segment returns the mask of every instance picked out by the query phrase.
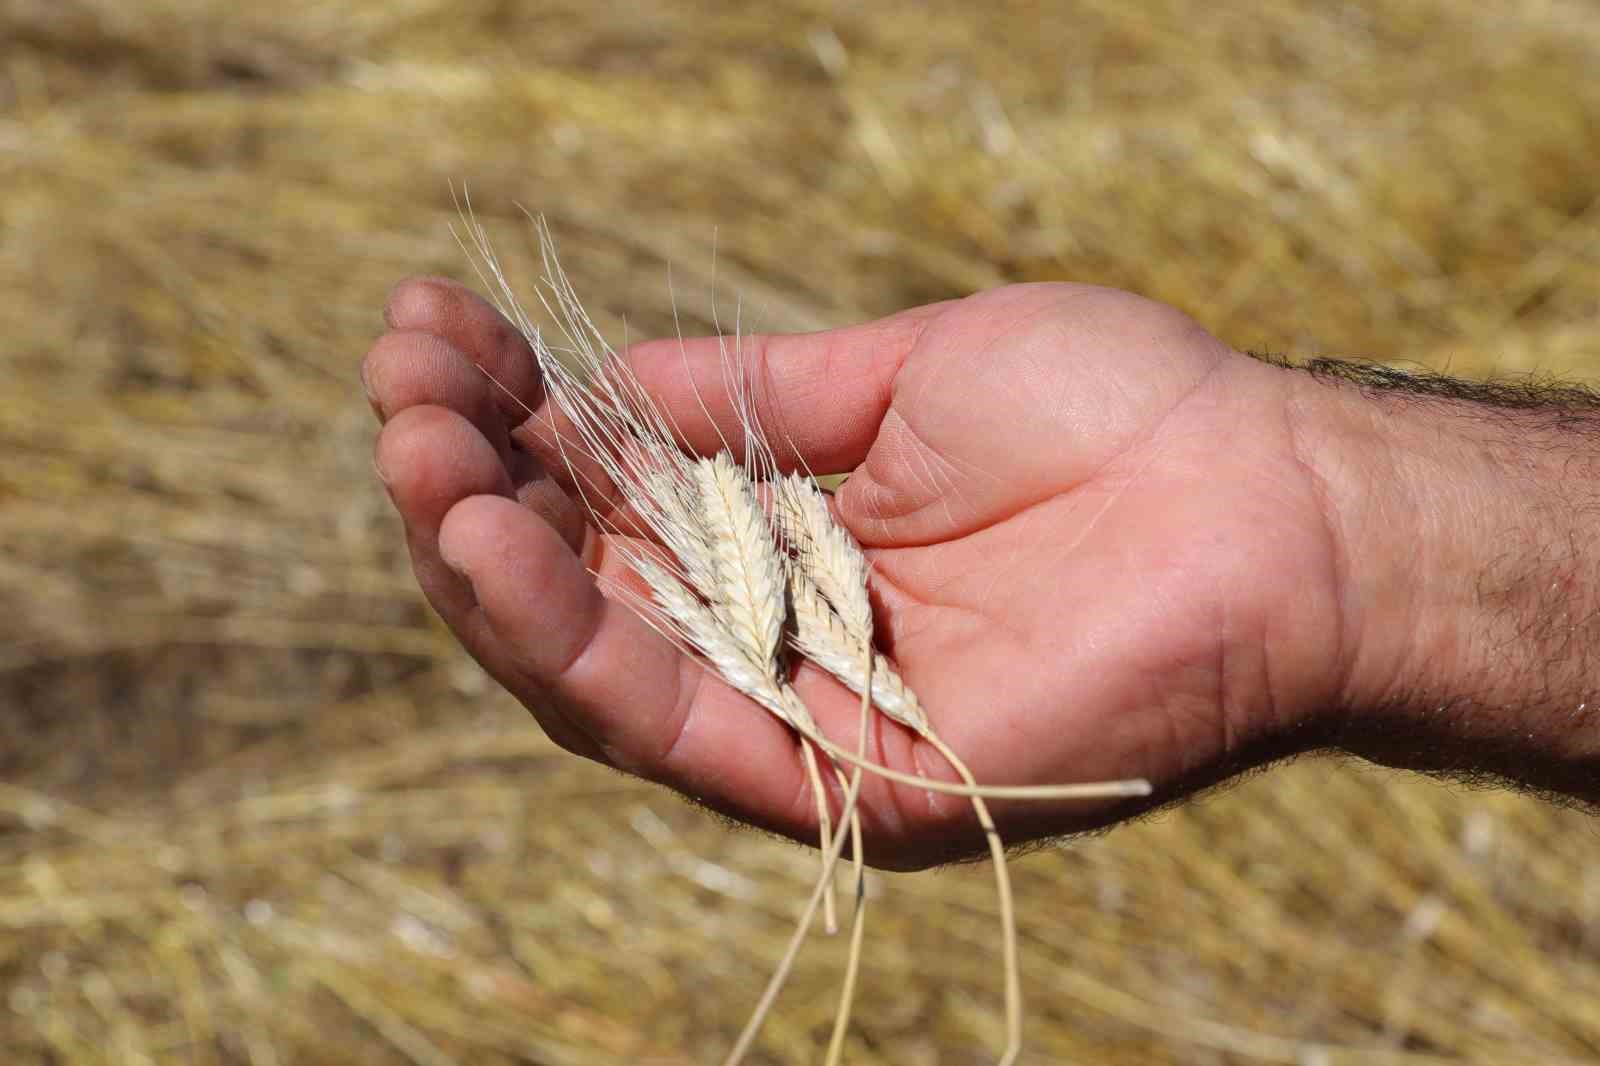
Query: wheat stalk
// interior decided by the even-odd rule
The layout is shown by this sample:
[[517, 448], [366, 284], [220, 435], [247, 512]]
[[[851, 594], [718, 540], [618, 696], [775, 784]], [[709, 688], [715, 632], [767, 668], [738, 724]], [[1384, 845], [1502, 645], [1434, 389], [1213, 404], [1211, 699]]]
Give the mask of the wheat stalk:
[[[819, 903], [832, 881], [835, 866], [843, 846], [844, 834], [840, 833], [825, 849], [821, 871], [810, 898], [797, 922], [785, 951], [745, 1026], [724, 1061], [724, 1066], [737, 1066], [752, 1045], [764, 1019], [770, 1011], [799, 951]], [[841, 821], [850, 820], [857, 825], [856, 812], [862, 775], [859, 769], [850, 777], [841, 814]], [[853, 987], [855, 960], [859, 959], [860, 941], [852, 934], [852, 963], [843, 994], [843, 1002], [839, 1016], [841, 1023], [848, 1019], [847, 1007]], [[864, 751], [867, 729], [868, 703], [864, 698], [858, 744]], [[857, 901], [858, 916], [863, 897], [858, 894]], [[859, 921], [854, 928], [862, 928]], [[842, 1026], [836, 1026], [836, 1033]]]

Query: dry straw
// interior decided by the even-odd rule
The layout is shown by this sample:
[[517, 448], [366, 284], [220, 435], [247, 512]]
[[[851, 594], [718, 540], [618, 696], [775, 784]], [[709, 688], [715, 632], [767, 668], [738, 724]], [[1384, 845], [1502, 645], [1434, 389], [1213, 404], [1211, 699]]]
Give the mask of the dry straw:
[[[685, 455], [674, 426], [587, 317], [558, 263], [549, 230], [537, 220], [546, 275], [538, 297], [559, 324], [568, 344], [554, 349], [523, 308], [469, 206], [462, 215], [468, 238], [462, 242], [502, 312], [521, 330], [536, 355], [554, 405], [546, 415], [580, 497], [598, 528], [608, 532], [649, 593], [610, 587], [660, 632], [795, 731], [818, 807], [822, 863], [815, 889], [766, 990], [726, 1061], [735, 1066], [749, 1049], [795, 959], [820, 902], [829, 933], [836, 928], [832, 890], [834, 866], [847, 836], [854, 841], [857, 866], [850, 950], [826, 1062], [840, 1060], [861, 955], [864, 903], [861, 828], [856, 806], [863, 772], [924, 789], [968, 796], [994, 861], [1005, 975], [1005, 1044], [999, 1061], [1010, 1065], [1022, 1049], [1022, 1005], [1013, 902], [1003, 843], [985, 804], [984, 797], [1049, 798], [1145, 795], [1150, 787], [1143, 780], [1018, 789], [980, 786], [958, 755], [939, 737], [911, 688], [875, 647], [867, 556], [835, 518], [813, 480], [796, 472], [782, 476], [754, 412], [736, 337], [731, 348], [723, 341], [723, 380], [745, 442], [741, 460], [726, 445], [711, 458]], [[828, 741], [787, 679], [786, 642], [862, 697], [858, 744], [853, 754]], [[958, 773], [960, 786], [900, 773], [864, 758], [869, 716], [874, 707], [934, 746]], [[828, 755], [845, 791], [837, 837], [814, 748]], [[626, 504], [624, 527], [595, 494], [609, 492]], [[658, 555], [640, 540], [658, 542], [667, 552]]]
[[[385, 291], [404, 272], [452, 272], [461, 259], [438, 241], [452, 210], [438, 193], [468, 166], [485, 203], [534, 189], [560, 209], [573, 281], [663, 333], [673, 322], [659, 263], [698, 292], [708, 284], [696, 240], [719, 227], [722, 275], [781, 330], [814, 329], [1007, 282], [1086, 278], [1181, 306], [1234, 346], [1409, 359], [1468, 375], [1540, 373], [1600, 381], [1600, 212], [1594, 206], [1600, 127], [1600, 22], [1584, 2], [1508, 4], [1244, 2], [1028, 4], [662, 4], [643, 28], [635, 5], [26, 0], [0, 4], [4, 385], [0, 398], [0, 649], [6, 714], [0, 906], [6, 956], [0, 1046], [16, 1062], [566, 1064], [704, 1061], [728, 1046], [743, 1019], [703, 1008], [782, 954], [802, 856], [668, 802], [651, 787], [554, 752], [426, 614], [367, 458], [372, 428], [351, 381]], [[1506, 792], [1454, 789], [1323, 759], [1304, 759], [1168, 815], [1014, 864], [1031, 1049], [1040, 1060], [1083, 1062], [1593, 1062], [1600, 1035], [1593, 817]], [[972, 937], [990, 871], [890, 878], [896, 905], [875, 907], [852, 1061], [962, 1060], [974, 1040], [998, 1041], [999, 994]], [[837, 943], [809, 944], [758, 1050], [772, 1063], [800, 1066], [831, 1013]], [[396, 916], [439, 908], [449, 956], [392, 935]], [[259, 899], [277, 916], [258, 926], [242, 916]], [[522, 277], [522, 240], [500, 249]]]

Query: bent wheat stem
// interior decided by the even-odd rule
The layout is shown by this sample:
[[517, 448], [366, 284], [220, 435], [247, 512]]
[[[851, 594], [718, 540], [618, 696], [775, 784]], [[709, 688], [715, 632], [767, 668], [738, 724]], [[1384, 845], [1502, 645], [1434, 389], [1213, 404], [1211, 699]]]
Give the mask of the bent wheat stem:
[[[738, 1066], [748, 1051], [772, 1007], [792, 968], [820, 902], [832, 881], [834, 869], [842, 851], [846, 835], [841, 831], [825, 849], [821, 871], [808, 902], [797, 921], [789, 942], [763, 993], [735, 1044], [724, 1061], [724, 1066]], [[858, 823], [857, 806], [862, 780], [862, 773], [858, 769], [851, 777], [840, 816], [840, 822]], [[864, 751], [870, 702], [864, 696], [859, 743]]]
[[[834, 1027], [825, 1061], [825, 1066], [839, 1066], [852, 1012], [862, 954], [865, 923], [865, 876], [859, 812], [851, 811], [851, 824], [855, 842], [855, 891], [850, 940], [845, 974], [843, 979]], [[858, 726], [857, 756], [864, 760], [872, 706], [870, 683], [862, 690]], [[870, 644], [863, 658], [863, 668], [870, 680], [873, 665]], [[857, 791], [863, 772], [857, 767], [851, 774], [850, 791]]]

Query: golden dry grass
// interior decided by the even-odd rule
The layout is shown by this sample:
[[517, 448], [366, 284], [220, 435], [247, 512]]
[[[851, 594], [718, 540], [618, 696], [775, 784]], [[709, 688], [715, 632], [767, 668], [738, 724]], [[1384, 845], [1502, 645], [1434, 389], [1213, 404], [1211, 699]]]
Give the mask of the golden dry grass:
[[[705, 328], [713, 237], [721, 292], [743, 295], [746, 326], [782, 329], [841, 323], [1012, 279], [1074, 278], [1127, 287], [1180, 305], [1239, 347], [1418, 360], [1464, 373], [1531, 370], [1595, 380], [1600, 370], [1600, 9], [1577, 0], [1477, 6], [1442, 0], [1015, 4], [675, 4], [661, 8], [455, 0], [247, 5], [220, 0], [10, 0], [0, 8], [0, 1041], [12, 1062], [258, 1064], [704, 1061], [726, 1046], [776, 952], [812, 869], [811, 855], [723, 827], [656, 790], [561, 756], [473, 669], [421, 607], [367, 459], [373, 428], [354, 373], [388, 285], [409, 272], [466, 270], [450, 235], [450, 182], [465, 182], [510, 265], [532, 280], [529, 234], [513, 203], [548, 213], [574, 281], [608, 330], [669, 330], [664, 264], [671, 262], [687, 330]], [[1162, 819], [1021, 861], [1017, 871], [1033, 1062], [1320, 1063], [1586, 1061], [1600, 1055], [1600, 853], [1593, 821], [1512, 795], [1454, 791], [1385, 773], [1310, 761]], [[1000, 1023], [987, 870], [880, 878], [852, 1062], [980, 1062]], [[809, 1062], [825, 1033], [843, 944], [813, 947], [760, 1048], [766, 1062]]]

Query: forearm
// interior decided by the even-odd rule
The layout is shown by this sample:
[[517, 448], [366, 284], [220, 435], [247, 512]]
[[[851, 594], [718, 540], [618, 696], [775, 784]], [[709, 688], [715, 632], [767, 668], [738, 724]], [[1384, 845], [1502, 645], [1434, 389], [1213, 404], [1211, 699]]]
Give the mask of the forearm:
[[1337, 743], [1349, 751], [1387, 764], [1472, 778], [1500, 779], [1589, 802], [1600, 802], [1600, 544], [1592, 518], [1600, 509], [1600, 409], [1589, 395], [1568, 390], [1477, 387], [1438, 378], [1409, 378], [1324, 365], [1321, 372], [1295, 374], [1293, 409], [1306, 466], [1319, 481], [1340, 558], [1344, 647], [1349, 649]]

